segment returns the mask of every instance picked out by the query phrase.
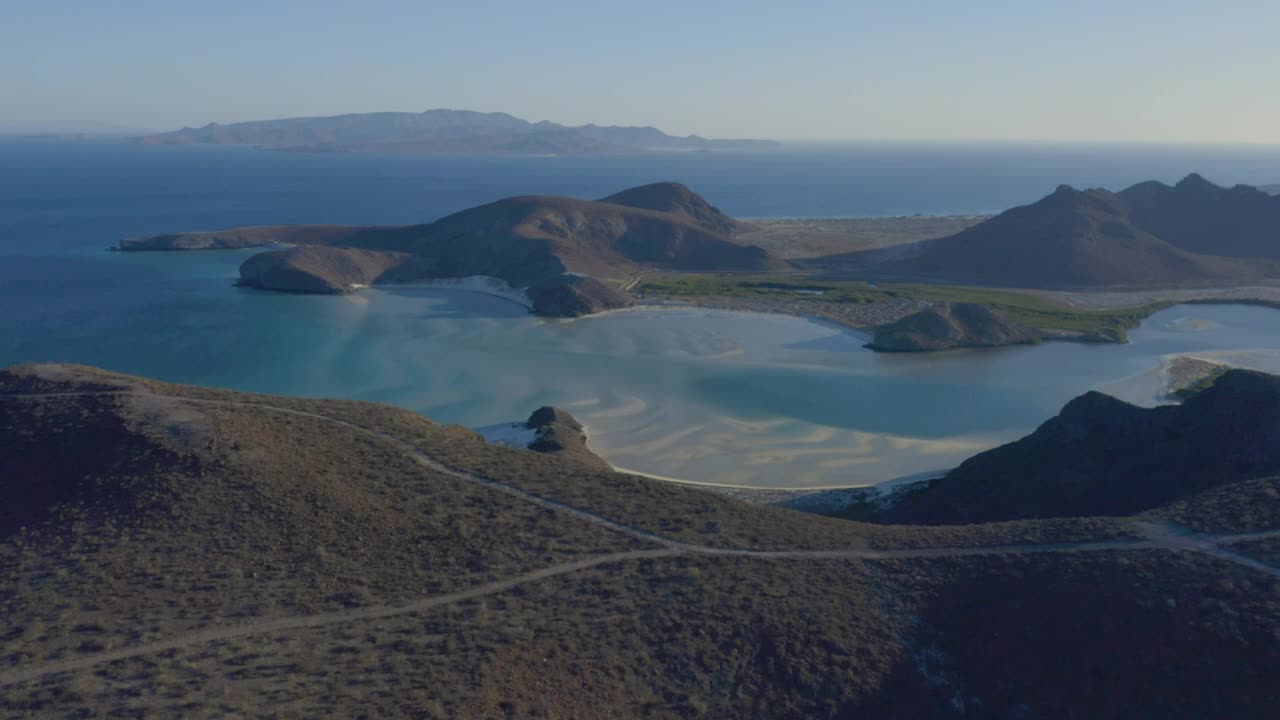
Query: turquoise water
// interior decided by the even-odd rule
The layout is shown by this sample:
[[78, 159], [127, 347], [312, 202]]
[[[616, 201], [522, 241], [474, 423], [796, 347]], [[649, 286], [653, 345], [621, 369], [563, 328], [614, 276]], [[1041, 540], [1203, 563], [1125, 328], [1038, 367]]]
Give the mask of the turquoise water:
[[1280, 372], [1280, 311], [1240, 306], [1180, 306], [1153, 316], [1124, 346], [1089, 346], [1069, 343], [934, 355], [882, 355], [861, 348], [865, 336], [801, 318], [690, 309], [635, 310], [570, 321], [535, 319], [511, 301], [470, 292], [427, 289], [377, 289], [346, 297], [299, 296], [256, 292], [229, 286], [242, 253], [109, 255], [88, 272], [152, 272], [167, 283], [162, 300], [143, 296], [105, 312], [85, 307], [75, 335], [30, 326], [0, 346], [4, 357], [85, 362], [168, 380], [274, 393], [366, 399], [398, 404], [445, 422], [482, 426], [521, 419], [540, 404], [564, 405], [589, 425], [593, 446], [616, 466], [665, 477], [740, 485], [805, 487], [882, 481], [950, 467], [977, 451], [1024, 434], [1083, 391], [1102, 388], [1134, 402], [1155, 403], [1160, 363], [1169, 356], [1190, 353]]
[[[539, 165], [532, 160], [316, 157], [203, 149], [194, 154], [119, 146], [6, 146], [0, 142], [0, 365], [33, 361], [75, 361], [175, 381], [274, 393], [367, 399], [396, 403], [443, 421], [478, 426], [518, 420], [543, 403], [565, 406], [590, 425], [593, 446], [619, 467], [673, 478], [758, 486], [831, 486], [875, 482], [941, 469], [1032, 429], [1083, 390], [1102, 389], [1137, 402], [1155, 402], [1161, 363], [1172, 355], [1195, 354], [1280, 372], [1280, 311], [1238, 306], [1185, 306], [1158, 313], [1123, 346], [1063, 344], [934, 355], [882, 355], [863, 350], [864, 336], [800, 318], [687, 309], [630, 311], [567, 322], [536, 319], [509, 301], [464, 291], [383, 288], [348, 297], [289, 296], [232, 288], [238, 265], [250, 252], [115, 254], [100, 249], [128, 235], [268, 222], [401, 222], [429, 218], [475, 194], [478, 202], [515, 191], [567, 192], [594, 197], [646, 179], [684, 179], [738, 215], [856, 214], [879, 207], [922, 212], [978, 211], [1008, 195], [1041, 194], [1040, 161], [1083, 172], [1081, 163], [1065, 156], [942, 153], [940, 164], [997, 167], [991, 188], [978, 195], [959, 173], [941, 179], [920, 161], [922, 150], [744, 159], [652, 158], [607, 161], [598, 158]], [[1244, 181], [1263, 169], [1228, 154], [1209, 158]], [[898, 184], [892, 195], [854, 192], [873, 183], [877, 169]], [[1133, 150], [1100, 164], [1103, 176], [1148, 155]], [[779, 172], [743, 178], [745, 169], [765, 163]], [[879, 158], [871, 169], [837, 164]], [[806, 162], [809, 188], [794, 185]], [[1178, 158], [1150, 156], [1170, 170]], [[768, 204], [754, 201], [772, 181]]]

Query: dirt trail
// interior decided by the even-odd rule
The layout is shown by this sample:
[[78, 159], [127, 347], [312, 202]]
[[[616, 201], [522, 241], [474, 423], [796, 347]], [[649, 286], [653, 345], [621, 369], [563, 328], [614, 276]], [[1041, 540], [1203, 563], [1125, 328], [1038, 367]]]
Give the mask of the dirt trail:
[[1276, 530], [1223, 536], [1201, 534], [1173, 523], [1135, 522], [1134, 524], [1152, 541], [1167, 549], [1198, 552], [1241, 565], [1280, 578], [1280, 569], [1234, 551], [1227, 547], [1231, 544], [1280, 536], [1280, 531]]
[[[773, 559], [851, 559], [876, 560], [957, 557], [1000, 554], [1072, 553], [1146, 549], [1196, 552], [1280, 577], [1280, 569], [1224, 548], [1232, 543], [1280, 536], [1280, 530], [1224, 535], [1199, 534], [1171, 523], [1133, 522], [1147, 539], [1065, 543], [880, 550], [789, 550], [773, 551], [711, 547], [683, 542], [606, 518], [584, 509], [538, 496], [526, 490], [454, 469], [436, 461], [415, 446], [384, 433], [326, 415], [255, 403], [161, 396], [166, 399], [201, 405], [239, 407], [282, 413], [333, 423], [390, 443], [424, 467], [476, 485], [508, 494], [551, 510], [565, 513], [636, 539], [656, 544], [661, 548], [609, 554], [559, 564], [478, 587], [398, 605], [371, 606], [320, 614], [266, 618], [258, 621], [207, 629], [147, 644], [101, 652], [85, 657], [0, 672], [0, 687], [33, 680], [50, 675], [199, 644], [273, 632], [421, 612], [509, 590], [521, 585], [607, 564], [634, 560], [670, 557], [686, 554]], [[104, 391], [100, 392], [0, 395], [0, 399], [38, 399], [50, 397], [121, 395], [132, 391]]]

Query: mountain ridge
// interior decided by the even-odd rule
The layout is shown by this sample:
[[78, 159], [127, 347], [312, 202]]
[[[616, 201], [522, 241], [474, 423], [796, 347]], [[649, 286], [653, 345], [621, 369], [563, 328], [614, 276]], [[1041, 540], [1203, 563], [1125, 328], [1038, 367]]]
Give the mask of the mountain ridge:
[[1280, 275], [1280, 198], [1246, 186], [1222, 188], [1193, 173], [1173, 187], [1149, 180], [1116, 193], [1098, 188], [1079, 190], [1064, 184], [1036, 202], [1010, 209], [956, 234], [889, 249], [829, 256], [813, 264], [830, 272], [869, 272], [885, 276], [998, 286], [1047, 288], [1146, 287], [1243, 283]]
[[757, 150], [779, 146], [778, 142], [767, 140], [708, 139], [695, 135], [675, 137], [653, 127], [583, 125], [569, 126], [547, 121], [530, 122], [506, 113], [445, 109], [432, 109], [420, 113], [398, 112], [353, 113], [330, 116], [295, 117], [221, 124], [216, 123], [138, 137], [138, 141], [147, 144], [224, 144], [253, 145], [264, 149], [302, 151], [355, 151], [440, 153], [559, 154], [643, 152], [665, 150], [698, 151], [723, 150]]

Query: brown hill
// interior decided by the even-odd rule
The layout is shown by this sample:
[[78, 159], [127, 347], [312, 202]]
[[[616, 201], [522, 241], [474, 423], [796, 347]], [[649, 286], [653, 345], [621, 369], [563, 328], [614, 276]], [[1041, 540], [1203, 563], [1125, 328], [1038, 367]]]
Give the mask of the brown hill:
[[[1279, 698], [1274, 676], [1280, 620], [1270, 568], [1243, 555], [1266, 552], [1210, 535], [1191, 538], [1200, 545], [1138, 539], [1128, 521], [1056, 520], [945, 528], [876, 526], [753, 506], [688, 487], [620, 474], [559, 457], [488, 445], [469, 430], [440, 426], [403, 410], [366, 403], [271, 397], [172, 385], [66, 365], [0, 371], [0, 711], [16, 717], [152, 716], [677, 718], [1020, 717], [1268, 717]], [[1268, 486], [1251, 495], [1225, 485], [1218, 490], [1255, 508]], [[1189, 521], [1202, 512], [1194, 502], [1176, 510]]]
[[1062, 185], [1054, 193], [1031, 205], [1015, 208], [957, 234], [903, 248], [862, 255], [868, 259], [881, 261], [877, 268], [887, 274], [990, 285], [1037, 287], [1150, 286], [1205, 282], [1225, 282], [1258, 278], [1259, 270], [1246, 262], [1196, 255], [1180, 249], [1134, 225], [1125, 202], [1115, 194], [1099, 189], [1081, 191]]
[[1078, 190], [1064, 185], [1036, 203], [1014, 208], [953, 235], [894, 248], [830, 256], [808, 263], [816, 269], [832, 273], [1003, 286], [1073, 288], [1105, 286], [1140, 287], [1246, 283], [1280, 274], [1280, 200], [1251, 187], [1220, 188], [1193, 174], [1174, 187], [1152, 182], [1136, 185], [1117, 194], [1102, 189]]
[[567, 198], [531, 196], [510, 198], [456, 213], [396, 239], [403, 241], [385, 249], [402, 250], [434, 260], [445, 274], [464, 275], [484, 274], [499, 277], [519, 287], [557, 271], [591, 275], [602, 279], [625, 277], [643, 268], [709, 271], [752, 272], [782, 269], [787, 264], [759, 248], [740, 245], [724, 234], [680, 210], [663, 211]]
[[577, 317], [629, 306], [632, 302], [631, 298], [625, 293], [588, 276], [565, 274], [553, 278], [539, 281], [525, 290], [536, 314], [555, 317]]
[[420, 260], [405, 253], [387, 252], [323, 246], [303, 246], [283, 250], [261, 253], [245, 261], [240, 268], [240, 284], [248, 287], [309, 293], [345, 293], [381, 282], [393, 282], [399, 279], [411, 279], [420, 275], [424, 267]]
[[[354, 284], [421, 278], [446, 278], [484, 275], [499, 278], [520, 289], [551, 282], [545, 289], [595, 298], [577, 306], [620, 307], [626, 299], [561, 275], [587, 275], [603, 280], [621, 280], [647, 269], [698, 271], [756, 272], [786, 269], [790, 265], [758, 247], [740, 245], [731, 238], [732, 221], [682, 184], [662, 183], [636, 188], [596, 202], [560, 197], [528, 196], [508, 198], [453, 214], [429, 224], [392, 227], [289, 226], [242, 228], [216, 232], [180, 233], [123, 241], [120, 250], [196, 249], [277, 244], [320, 245], [412, 255], [413, 263], [389, 263], [389, 255], [378, 262], [397, 271], [393, 276], [363, 271], [354, 257], [338, 252], [276, 254], [246, 262], [241, 274], [245, 284], [268, 289], [295, 290], [304, 287], [326, 291]], [[300, 278], [312, 268], [321, 271], [317, 278]], [[584, 309], [553, 314], [581, 314]]]
[[960, 523], [1087, 515], [1128, 515], [1164, 505], [1222, 484], [1280, 474], [1280, 446], [1271, 440], [1280, 432], [1280, 377], [1233, 369], [1220, 376], [1212, 386], [1178, 405], [1143, 409], [1093, 391], [1066, 404], [1061, 413], [1021, 440], [975, 456], [924, 489], [907, 497], [886, 514], [887, 522]]
[[878, 327], [868, 347], [883, 352], [903, 352], [934, 351], [968, 347], [991, 347], [1035, 343], [1042, 337], [1039, 332], [1012, 322], [986, 305], [970, 303], [940, 303], [889, 324]]
[[731, 217], [727, 216], [685, 185], [671, 182], [659, 182], [626, 190], [599, 200], [601, 202], [682, 215], [697, 223], [704, 225], [722, 234], [731, 235], [737, 228], [737, 223]]

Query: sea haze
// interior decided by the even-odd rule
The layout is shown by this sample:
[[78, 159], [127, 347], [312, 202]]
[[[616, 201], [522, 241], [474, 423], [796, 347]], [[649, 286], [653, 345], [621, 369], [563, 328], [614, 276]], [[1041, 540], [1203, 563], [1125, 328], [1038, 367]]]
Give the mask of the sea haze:
[[564, 405], [590, 425], [593, 446], [619, 467], [682, 479], [762, 486], [844, 485], [878, 481], [948, 467], [974, 452], [1027, 432], [1079, 392], [1100, 387], [1137, 401], [1152, 402], [1159, 387], [1155, 368], [1172, 353], [1212, 354], [1275, 371], [1280, 314], [1256, 307], [1173, 308], [1150, 319], [1127, 346], [1052, 345], [928, 356], [879, 355], [865, 351], [859, 334], [797, 318], [688, 310], [632, 311], [566, 322], [538, 320], [506, 300], [444, 290], [380, 289], [348, 297], [311, 297], [261, 293], [230, 287], [245, 252], [117, 254], [102, 249], [123, 237], [253, 224], [420, 222], [506, 195], [536, 193], [599, 197], [645, 181], [683, 181], [737, 217], [981, 213], [1035, 199], [1061, 182], [1117, 188], [1144, 179], [1174, 180], [1194, 169], [1221, 183], [1277, 181], [1277, 152], [1235, 148], [1075, 147], [918, 145], [815, 147], [751, 154], [664, 154], [543, 158], [297, 154], [217, 147], [150, 147], [119, 143], [0, 143], [0, 364], [69, 360], [175, 381], [277, 393], [361, 398], [396, 403], [444, 421], [479, 426], [520, 419], [541, 403]]

